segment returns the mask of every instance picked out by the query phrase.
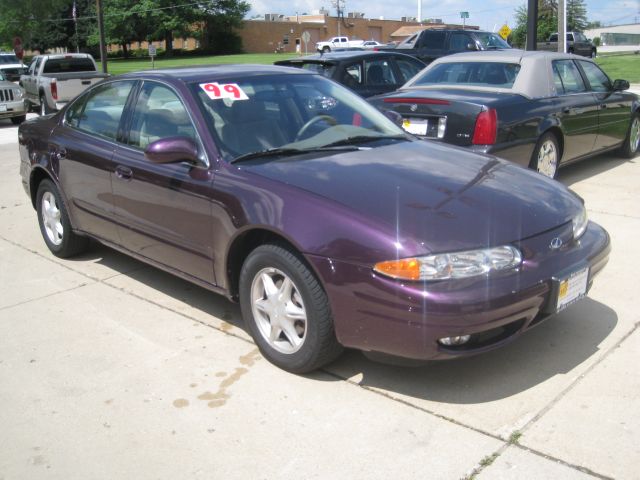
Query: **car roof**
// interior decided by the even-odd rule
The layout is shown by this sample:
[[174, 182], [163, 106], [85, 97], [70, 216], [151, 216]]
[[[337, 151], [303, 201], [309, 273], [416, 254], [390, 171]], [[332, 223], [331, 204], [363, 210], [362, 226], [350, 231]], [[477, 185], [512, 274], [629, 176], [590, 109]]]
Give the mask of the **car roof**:
[[[450, 63], [462, 61], [474, 61], [485, 62], [489, 61], [496, 62], [510, 62], [521, 63], [522, 59], [528, 59], [555, 60], [565, 58], [576, 58], [576, 55], [547, 51], [529, 51], [517, 49], [503, 49], [501, 50], [477, 51], [460, 53], [446, 56], [436, 60], [434, 63]], [[589, 59], [585, 57], [578, 57], [581, 59]]]
[[423, 72], [427, 72], [441, 64], [462, 62], [475, 63], [494, 62], [519, 64], [521, 68], [512, 87], [510, 88], [457, 84], [413, 86], [411, 81], [401, 88], [404, 89], [429, 90], [445, 88], [451, 88], [470, 91], [481, 91], [514, 94], [518, 94], [527, 98], [541, 98], [552, 97], [557, 95], [553, 74], [550, 65], [553, 60], [573, 59], [594, 63], [591, 59], [571, 54], [543, 51], [527, 51], [515, 49], [499, 50], [462, 53], [442, 57], [431, 63]]
[[290, 74], [307, 75], [315, 73], [300, 69], [269, 65], [235, 64], [227, 64], [223, 65], [215, 65], [187, 67], [170, 68], [127, 73], [118, 76], [118, 78], [137, 78], [176, 79], [187, 83], [201, 81], [214, 81], [218, 79], [229, 79], [235, 77], [242, 79], [249, 77], [265, 75], [281, 74], [285, 73]]

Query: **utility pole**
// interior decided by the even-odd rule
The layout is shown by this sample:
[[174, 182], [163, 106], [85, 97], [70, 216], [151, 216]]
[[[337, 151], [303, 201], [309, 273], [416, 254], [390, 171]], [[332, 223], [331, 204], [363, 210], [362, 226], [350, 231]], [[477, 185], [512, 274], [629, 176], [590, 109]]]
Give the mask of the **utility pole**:
[[528, 0], [527, 19], [527, 27], [526, 46], [526, 50], [537, 50], [537, 36], [538, 4], [538, 0]]
[[417, 20], [420, 24], [422, 21], [422, 0], [417, 0]]
[[102, 0], [96, 0], [96, 7], [97, 11], [100, 42], [100, 55], [103, 73], [108, 73], [107, 62], [107, 56], [105, 39], [104, 28], [104, 20], [102, 6]]
[[343, 15], [342, 10], [342, 1], [344, 0], [334, 0], [332, 3], [335, 7], [337, 11], [337, 35], [341, 37], [341, 15]]
[[558, 45], [557, 49], [559, 53], [566, 53], [566, 0], [558, 0]]

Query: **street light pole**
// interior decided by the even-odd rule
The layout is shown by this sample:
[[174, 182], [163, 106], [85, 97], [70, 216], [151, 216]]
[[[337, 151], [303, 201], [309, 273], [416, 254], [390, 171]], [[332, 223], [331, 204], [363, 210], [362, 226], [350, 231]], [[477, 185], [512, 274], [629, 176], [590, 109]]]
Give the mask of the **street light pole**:
[[96, 6], [98, 19], [100, 50], [100, 56], [102, 67], [103, 73], [108, 73], [107, 62], [107, 56], [105, 39], [104, 26], [104, 20], [102, 6], [102, 0], [96, 0]]

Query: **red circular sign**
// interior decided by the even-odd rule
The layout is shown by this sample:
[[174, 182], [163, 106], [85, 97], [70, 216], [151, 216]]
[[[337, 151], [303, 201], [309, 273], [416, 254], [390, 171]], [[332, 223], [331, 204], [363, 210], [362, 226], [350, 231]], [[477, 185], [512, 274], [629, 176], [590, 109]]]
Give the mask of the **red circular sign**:
[[22, 41], [20, 37], [15, 37], [13, 41], [14, 52], [19, 59], [22, 59], [24, 54], [23, 46], [22, 45]]

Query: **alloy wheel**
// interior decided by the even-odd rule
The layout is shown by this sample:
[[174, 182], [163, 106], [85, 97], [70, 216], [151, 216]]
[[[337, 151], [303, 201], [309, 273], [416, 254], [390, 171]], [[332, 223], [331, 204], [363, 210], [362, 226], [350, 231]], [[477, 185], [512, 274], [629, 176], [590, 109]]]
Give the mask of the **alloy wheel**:
[[551, 139], [547, 139], [539, 148], [537, 162], [537, 171], [542, 174], [550, 178], [554, 178], [557, 169], [558, 157], [556, 145]]
[[299, 290], [292, 280], [283, 272], [275, 268], [270, 267], [260, 270], [254, 277], [251, 288], [251, 306], [254, 319], [260, 333], [272, 348], [281, 353], [292, 354], [298, 351], [305, 341], [307, 328], [307, 314]]
[[630, 145], [629, 143], [631, 153], [632, 152], [637, 152], [640, 142], [640, 116], [635, 116], [632, 123], [629, 138]]
[[63, 235], [64, 231], [61, 219], [61, 212], [54, 194], [47, 190], [42, 196], [42, 201], [41, 209], [44, 228], [49, 241], [53, 244], [57, 246], [61, 244], [63, 240]]

